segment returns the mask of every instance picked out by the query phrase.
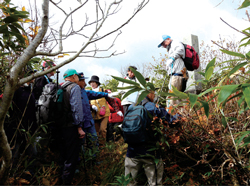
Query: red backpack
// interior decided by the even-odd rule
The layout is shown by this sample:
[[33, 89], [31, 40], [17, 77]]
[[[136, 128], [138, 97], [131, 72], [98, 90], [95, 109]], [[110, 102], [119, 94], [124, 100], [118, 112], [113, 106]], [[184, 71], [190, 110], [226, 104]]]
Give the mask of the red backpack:
[[[109, 122], [110, 123], [121, 123], [123, 121], [123, 117], [117, 115], [117, 113], [111, 105], [109, 104], [110, 111]], [[123, 108], [121, 104], [121, 102], [119, 98], [115, 98], [113, 99], [114, 101], [113, 105], [114, 104], [118, 107], [121, 112], [123, 112]]]
[[199, 62], [200, 64], [199, 57], [193, 46], [187, 45], [188, 44], [183, 44], [185, 49], [185, 58], [183, 60], [186, 67], [188, 71], [192, 71], [198, 69], [199, 67]]

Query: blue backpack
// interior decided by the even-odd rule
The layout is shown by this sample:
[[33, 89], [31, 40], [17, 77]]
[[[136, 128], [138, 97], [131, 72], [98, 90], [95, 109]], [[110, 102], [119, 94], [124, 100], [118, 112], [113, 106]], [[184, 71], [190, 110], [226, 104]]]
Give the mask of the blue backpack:
[[148, 112], [144, 106], [147, 102], [150, 102], [148, 100], [144, 99], [141, 105], [139, 105], [129, 108], [125, 114], [122, 126], [123, 134], [123, 136], [125, 143], [132, 144], [136, 144], [148, 142], [150, 139], [149, 131], [149, 127], [147, 126], [150, 126], [151, 120], [148, 114]]

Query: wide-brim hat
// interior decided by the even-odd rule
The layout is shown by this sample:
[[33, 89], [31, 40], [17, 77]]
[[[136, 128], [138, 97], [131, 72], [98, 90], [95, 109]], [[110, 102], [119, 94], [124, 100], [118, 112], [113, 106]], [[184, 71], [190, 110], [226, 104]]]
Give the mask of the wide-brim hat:
[[99, 78], [98, 76], [94, 75], [93, 75], [89, 81], [88, 83], [90, 84], [90, 82], [95, 82], [99, 85], [100, 85]]
[[64, 79], [68, 77], [76, 74], [76, 76], [77, 74], [80, 80], [80, 77], [75, 69], [69, 69], [67, 70], [66, 70], [63, 76]]
[[79, 72], [78, 74], [79, 78], [79, 80], [84, 80], [89, 78], [87, 77], [85, 77], [83, 72]]
[[162, 44], [166, 39], [171, 38], [169, 35], [163, 35], [162, 37], [163, 41], [158, 45], [158, 48], [162, 46]]

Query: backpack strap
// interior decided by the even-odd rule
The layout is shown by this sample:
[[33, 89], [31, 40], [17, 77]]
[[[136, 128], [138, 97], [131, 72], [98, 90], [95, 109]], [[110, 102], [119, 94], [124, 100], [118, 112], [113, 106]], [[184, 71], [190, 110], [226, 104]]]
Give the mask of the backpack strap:
[[50, 83], [49, 79], [46, 74], [45, 76], [44, 74], [44, 76], [46, 79], [48, 83]]
[[140, 105], [145, 106], [145, 104], [149, 102], [150, 101], [146, 98], [145, 98], [141, 101]]

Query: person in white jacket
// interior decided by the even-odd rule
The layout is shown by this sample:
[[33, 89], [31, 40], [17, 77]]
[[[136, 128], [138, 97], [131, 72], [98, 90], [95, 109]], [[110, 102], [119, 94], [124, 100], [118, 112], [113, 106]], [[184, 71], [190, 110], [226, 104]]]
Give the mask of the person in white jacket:
[[[158, 45], [158, 49], [159, 47], [163, 47], [167, 49], [169, 59], [166, 61], [166, 69], [169, 76], [170, 76], [169, 89], [170, 91], [172, 88], [172, 86], [174, 86], [180, 91], [184, 91], [182, 90], [183, 82], [183, 76], [182, 69], [183, 71], [185, 67], [186, 68], [183, 60], [185, 57], [185, 50], [184, 46], [181, 42], [174, 40], [172, 40], [170, 36], [166, 35], [162, 35], [163, 41]], [[179, 101], [178, 100], [174, 101], [172, 99], [170, 105], [177, 104], [178, 104]]]
[[[136, 103], [138, 96], [138, 92], [134, 92], [136, 93], [133, 93], [128, 96], [124, 99], [122, 100], [121, 104], [123, 107], [124, 115], [128, 109], [129, 106]], [[124, 78], [126, 79], [134, 81], [139, 83], [139, 82], [136, 78], [134, 74], [130, 69], [130, 67], [131, 67], [136, 70], [138, 69], [134, 66], [130, 66], [128, 67], [127, 76]], [[120, 94], [124, 95], [128, 90], [129, 92], [129, 89], [117, 89], [119, 90], [115, 93], [112, 94]], [[126, 83], [120, 82], [118, 86], [119, 87], [127, 87], [132, 85]]]

